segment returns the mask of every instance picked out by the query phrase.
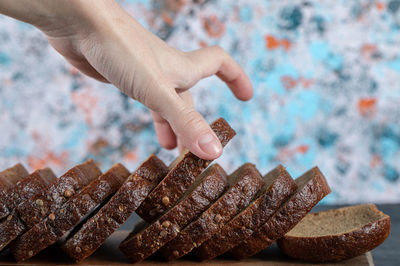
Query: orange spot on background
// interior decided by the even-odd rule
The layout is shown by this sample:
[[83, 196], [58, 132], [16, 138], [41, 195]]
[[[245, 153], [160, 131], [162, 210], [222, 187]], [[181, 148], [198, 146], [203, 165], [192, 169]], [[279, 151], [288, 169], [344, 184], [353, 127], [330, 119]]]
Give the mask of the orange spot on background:
[[173, 26], [174, 22], [172, 18], [166, 11], [162, 11], [161, 14], [161, 16], [163, 20], [167, 25], [172, 26]]
[[360, 115], [368, 117], [374, 115], [376, 111], [376, 107], [377, 101], [375, 98], [363, 98], [359, 100], [358, 104], [358, 108]]
[[376, 5], [377, 9], [380, 11], [381, 11], [385, 8], [385, 4], [381, 2], [377, 2]]
[[208, 46], [206, 42], [204, 41], [200, 41], [199, 44], [199, 46], [203, 48]]
[[281, 77], [281, 82], [283, 86], [286, 90], [290, 90], [294, 88], [299, 85], [300, 85], [304, 88], [309, 88], [313, 82], [313, 80], [312, 79], [308, 79], [303, 77], [298, 77], [300, 78], [296, 79], [290, 76], [286, 75], [285, 75]]
[[92, 121], [92, 117], [96, 106], [98, 102], [98, 97], [94, 96], [91, 92], [90, 88], [84, 88], [84, 89], [77, 91], [75, 91], [71, 92], [71, 96], [72, 100], [77, 107], [85, 114], [85, 119], [86, 123], [90, 125]]
[[79, 74], [79, 70], [78, 69], [74, 67], [70, 67], [69, 71], [71, 74], [71, 75], [75, 76]]
[[299, 146], [292, 148], [281, 148], [277, 156], [277, 159], [283, 162], [286, 161], [287, 161], [294, 157], [296, 153], [299, 153], [304, 154], [308, 152], [309, 148], [309, 146], [307, 145], [299, 145]]
[[68, 153], [65, 151], [58, 155], [55, 154], [51, 151], [47, 152], [42, 156], [38, 157], [37, 157], [33, 155], [28, 156], [28, 164], [31, 168], [35, 170], [39, 169], [44, 168], [50, 165], [57, 165], [61, 166], [65, 164], [64, 163], [68, 158]]
[[282, 86], [283, 85], [285, 89], [290, 90], [288, 89], [292, 89], [297, 86], [297, 81], [293, 78], [289, 76], [285, 76], [287, 75], [281, 77]]
[[203, 20], [203, 25], [209, 36], [217, 38], [217, 37], [221, 37], [224, 33], [225, 31], [225, 25], [214, 15], [211, 16], [204, 19]]
[[280, 47], [284, 48], [285, 51], [287, 51], [290, 49], [291, 45], [290, 41], [286, 39], [279, 40], [273, 36], [271, 35], [267, 35], [265, 36], [266, 46], [268, 50], [272, 50], [276, 49]]
[[364, 58], [368, 59], [372, 59], [373, 55], [377, 53], [378, 53], [378, 47], [376, 45], [372, 44], [364, 44], [361, 48], [361, 53]]
[[380, 165], [381, 163], [382, 165], [382, 160], [380, 156], [376, 155], [374, 155], [371, 160], [370, 164], [371, 168], [374, 168]]
[[267, 49], [271, 50], [274, 49], [278, 48], [280, 45], [279, 41], [274, 37], [270, 35], [268, 35], [265, 37]]
[[290, 49], [290, 45], [291, 45], [289, 41], [287, 39], [283, 39], [282, 41], [281, 39], [281, 44], [286, 51], [288, 51]]
[[137, 160], [137, 156], [135, 152], [136, 151], [132, 151], [125, 153], [124, 158], [124, 160], [132, 161], [136, 161]]
[[303, 153], [303, 154], [307, 152], [309, 149], [310, 148], [306, 145], [301, 145], [297, 147], [296, 150], [298, 153]]

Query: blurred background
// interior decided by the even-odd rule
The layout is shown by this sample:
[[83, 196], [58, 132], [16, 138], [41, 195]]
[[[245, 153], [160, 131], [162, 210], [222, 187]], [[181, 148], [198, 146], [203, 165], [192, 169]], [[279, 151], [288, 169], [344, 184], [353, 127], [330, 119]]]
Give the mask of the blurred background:
[[[223, 116], [237, 131], [237, 135], [217, 161], [230, 173], [246, 161], [255, 163], [263, 175], [279, 164], [284, 164], [295, 178], [316, 164], [324, 172], [333, 191], [322, 203], [331, 204], [364, 202], [387, 203], [400, 201], [400, 1], [269, 1], [247, 0], [239, 1], [138, 0], [134, 1], [120, 1], [121, 5], [142, 24], [174, 47], [187, 51], [210, 45], [220, 45], [237, 60], [249, 75], [255, 90], [254, 100], [245, 103], [235, 100], [228, 88], [215, 77], [203, 80], [192, 89], [196, 106], [209, 122]], [[66, 62], [47, 42], [43, 34], [31, 26], [0, 15], [0, 168], [4, 169], [19, 161], [31, 170], [49, 166], [58, 174], [90, 157], [95, 159], [104, 171], [115, 162], [122, 162], [132, 171], [153, 152], [169, 164], [178, 151], [166, 151], [159, 146], [148, 110], [141, 104], [128, 98], [111, 85], [103, 84], [84, 76]]]

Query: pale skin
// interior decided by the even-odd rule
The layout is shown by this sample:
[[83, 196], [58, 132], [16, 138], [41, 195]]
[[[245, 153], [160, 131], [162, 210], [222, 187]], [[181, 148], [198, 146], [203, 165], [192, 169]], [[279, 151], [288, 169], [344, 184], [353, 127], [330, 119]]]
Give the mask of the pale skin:
[[189, 89], [203, 78], [216, 75], [227, 85], [238, 99], [245, 101], [251, 99], [253, 92], [252, 86], [245, 72], [222, 48], [216, 46], [204, 48], [190, 52], [183, 52], [172, 47], [143, 27], [113, 0], [0, 0], [0, 13], [31, 24], [43, 32], [52, 46], [71, 64], [83, 73], [100, 81], [111, 83], [134, 100], [141, 102], [150, 109], [154, 122], [155, 129], [161, 146], [168, 149], [185, 147], [201, 158], [211, 160], [220, 156], [223, 148], [216, 136], [200, 113], [195, 110]]

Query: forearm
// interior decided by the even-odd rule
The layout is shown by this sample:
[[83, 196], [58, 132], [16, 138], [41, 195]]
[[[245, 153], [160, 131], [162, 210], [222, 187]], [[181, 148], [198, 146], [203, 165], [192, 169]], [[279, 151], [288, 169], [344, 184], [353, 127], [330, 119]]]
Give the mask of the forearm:
[[[113, 0], [30, 0], [0, 0], [0, 13], [12, 17], [16, 19], [33, 25], [45, 32], [52, 31], [58, 28], [66, 28], [74, 30], [76, 24], [76, 28], [82, 28], [82, 23], [87, 24], [95, 24], [98, 17], [99, 18], [104, 18], [103, 14], [110, 13], [114, 10], [118, 10], [119, 8], [118, 4]], [[98, 21], [97, 23], [102, 23]]]

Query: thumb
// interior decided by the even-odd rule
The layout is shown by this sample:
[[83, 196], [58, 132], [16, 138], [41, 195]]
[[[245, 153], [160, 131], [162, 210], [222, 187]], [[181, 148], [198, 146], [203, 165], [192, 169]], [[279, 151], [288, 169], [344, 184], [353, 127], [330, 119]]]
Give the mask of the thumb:
[[165, 108], [161, 114], [169, 123], [175, 134], [179, 140], [179, 143], [190, 150], [194, 154], [202, 159], [211, 160], [218, 158], [222, 152], [222, 146], [219, 140], [213, 131], [201, 115], [194, 108], [194, 107], [184, 101], [176, 94], [174, 103]]

